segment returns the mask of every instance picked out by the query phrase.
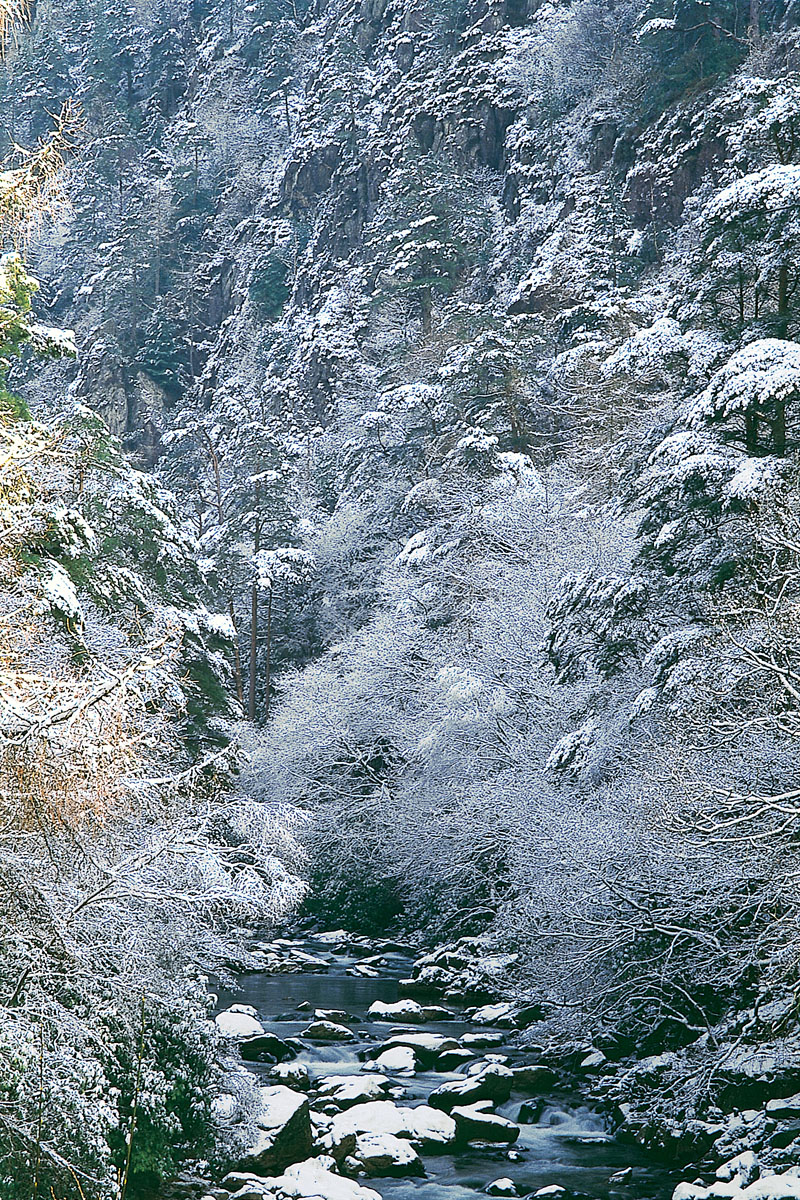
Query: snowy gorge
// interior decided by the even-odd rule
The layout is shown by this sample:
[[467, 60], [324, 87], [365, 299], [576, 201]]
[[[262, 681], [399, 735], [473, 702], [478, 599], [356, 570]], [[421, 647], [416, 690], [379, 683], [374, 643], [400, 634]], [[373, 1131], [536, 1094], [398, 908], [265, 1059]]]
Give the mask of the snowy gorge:
[[[446, 1140], [531, 1156], [519, 1110], [554, 1088], [603, 1119], [602, 1134], [669, 1164], [652, 1198], [781, 1200], [798, 1194], [800, 1069], [797, 739], [800, 735], [800, 28], [791, 0], [162, 0], [0, 0], [4, 158], [0, 171], [0, 762], [0, 1199], [113, 1200], [282, 1196], [373, 1200], [361, 1177], [429, 1187], [429, 1148], [410, 1116], [428, 1106]], [[247, 994], [248, 974], [372, 987], [356, 1013], [314, 996], [290, 1033]], [[513, 1156], [482, 1181], [499, 1196], [518, 1186]], [[323, 1057], [358, 1083], [321, 1083]], [[392, 965], [392, 939], [408, 951], [404, 977]]]

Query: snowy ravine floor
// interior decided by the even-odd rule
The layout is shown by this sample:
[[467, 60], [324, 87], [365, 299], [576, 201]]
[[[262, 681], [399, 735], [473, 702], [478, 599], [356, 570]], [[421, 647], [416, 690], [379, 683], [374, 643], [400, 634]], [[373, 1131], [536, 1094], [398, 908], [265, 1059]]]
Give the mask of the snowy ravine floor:
[[[589, 1110], [578, 1096], [556, 1092], [545, 1094], [535, 1082], [536, 1053], [514, 1045], [512, 1031], [491, 1024], [491, 1010], [470, 1021], [452, 1006], [448, 1015], [432, 1000], [407, 1006], [406, 1024], [390, 1010], [381, 1021], [374, 1006], [394, 1006], [403, 997], [399, 981], [410, 973], [411, 959], [390, 948], [364, 962], [330, 939], [282, 944], [317, 960], [319, 973], [251, 974], [242, 977], [240, 990], [220, 994], [219, 1010], [240, 1009], [225, 1019], [244, 1036], [261, 1028], [266, 1038], [288, 1039], [294, 1056], [284, 1064], [248, 1063], [267, 1088], [290, 1088], [309, 1097], [314, 1146], [298, 1155], [306, 1159], [329, 1151], [338, 1159], [340, 1170], [357, 1178], [355, 1185], [342, 1178], [341, 1200], [367, 1200], [369, 1188], [389, 1200], [467, 1200], [481, 1194], [557, 1197], [564, 1195], [633, 1200], [660, 1200], [670, 1194], [676, 1177], [633, 1145], [618, 1143], [607, 1131], [601, 1116]], [[234, 1195], [240, 1200], [269, 1196], [325, 1194], [292, 1175], [280, 1188], [260, 1187], [254, 1176], [225, 1179], [228, 1191], [215, 1189], [214, 1196]], [[402, 1121], [416, 1121], [438, 1127], [414, 1142], [421, 1153], [414, 1154], [407, 1129], [401, 1131], [402, 1144], [392, 1133]], [[273, 1095], [282, 1120], [302, 1106], [300, 1096], [276, 1091]], [[440, 1094], [429, 1097], [447, 1083], [468, 1087], [464, 1097]], [[347, 1158], [341, 1148], [348, 1128], [351, 1136]], [[258, 1175], [279, 1176], [282, 1169], [259, 1169]], [[260, 1043], [254, 1041], [245, 1053], [257, 1053]], [[441, 1135], [446, 1144], [433, 1147], [432, 1139]], [[383, 1173], [410, 1173], [402, 1178], [384, 1177]], [[353, 1153], [352, 1131], [359, 1133], [357, 1148]], [[381, 1046], [391, 1041], [390, 1053], [381, 1055]]]

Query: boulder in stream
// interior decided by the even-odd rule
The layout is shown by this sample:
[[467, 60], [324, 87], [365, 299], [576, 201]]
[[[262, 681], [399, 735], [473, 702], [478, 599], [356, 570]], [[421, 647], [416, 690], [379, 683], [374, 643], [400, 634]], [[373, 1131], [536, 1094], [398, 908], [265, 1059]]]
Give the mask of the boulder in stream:
[[333, 1075], [320, 1078], [315, 1085], [315, 1090], [318, 1096], [333, 1104], [342, 1112], [356, 1105], [386, 1098], [388, 1091], [392, 1085], [386, 1076], [374, 1074], [369, 1077], [346, 1075]]
[[289, 1061], [297, 1056], [297, 1050], [272, 1032], [263, 1032], [241, 1041], [239, 1049], [241, 1056], [245, 1061], [254, 1062], [269, 1062], [276, 1063]]
[[357, 1135], [355, 1150], [347, 1161], [347, 1167], [357, 1172], [362, 1172], [371, 1177], [394, 1177], [425, 1176], [424, 1166], [416, 1150], [409, 1140], [403, 1140], [392, 1134], [369, 1133]]
[[554, 1071], [542, 1064], [517, 1065], [511, 1068], [513, 1076], [513, 1089], [531, 1095], [538, 1095], [551, 1089], [556, 1084], [556, 1075]]
[[436, 1058], [445, 1051], [459, 1048], [458, 1041], [440, 1034], [397, 1031], [389, 1038], [383, 1044], [371, 1057], [381, 1056], [384, 1052], [399, 1047], [406, 1047], [412, 1049], [416, 1057], [425, 1065], [432, 1065]]
[[326, 1020], [315, 1020], [305, 1029], [301, 1032], [301, 1036], [309, 1040], [319, 1042], [338, 1042], [355, 1040], [355, 1035], [352, 1030], [340, 1024]]
[[269, 1078], [291, 1087], [296, 1090], [308, 1091], [310, 1087], [310, 1079], [308, 1069], [304, 1064], [295, 1062], [275, 1064], [269, 1071]]
[[460, 1048], [444, 1052], [438, 1056], [435, 1062], [435, 1066], [436, 1070], [444, 1072], [453, 1071], [467, 1063], [473, 1061], [475, 1057], [472, 1051], [464, 1048]]
[[374, 1020], [392, 1022], [406, 1022], [412, 1024], [423, 1024], [427, 1019], [424, 1011], [421, 1005], [412, 999], [404, 999], [392, 1004], [376, 1001], [370, 1006], [367, 1016]]
[[491, 1111], [491, 1101], [484, 1101], [468, 1106], [457, 1106], [452, 1109], [451, 1116], [455, 1119], [458, 1139], [467, 1141], [478, 1140], [497, 1143], [512, 1144], [519, 1138], [520, 1130], [515, 1123]]
[[214, 1019], [217, 1028], [224, 1037], [247, 1039], [265, 1034], [265, 1029], [257, 1017], [256, 1011], [252, 1006], [236, 1004], [219, 1013]]
[[417, 1068], [417, 1058], [413, 1048], [405, 1046], [397, 1046], [382, 1052], [374, 1063], [367, 1064], [365, 1070], [377, 1070], [409, 1075], [414, 1074]]
[[484, 1189], [487, 1195], [498, 1197], [517, 1197], [519, 1193], [516, 1186], [512, 1180], [507, 1177], [503, 1177], [492, 1182]]
[[234, 1196], [239, 1200], [252, 1196], [260, 1196], [267, 1200], [339, 1200], [381, 1200], [378, 1193], [351, 1180], [334, 1173], [335, 1163], [327, 1155], [293, 1164], [280, 1176], [260, 1179], [256, 1176], [239, 1176], [234, 1173], [223, 1179], [223, 1187], [242, 1181]]
[[450, 1112], [456, 1105], [467, 1106], [480, 1102], [504, 1103], [510, 1096], [514, 1077], [511, 1069], [500, 1064], [491, 1063], [479, 1073], [460, 1080], [445, 1083], [431, 1093], [429, 1100], [430, 1106]]
[[505, 1040], [505, 1036], [499, 1033], [481, 1032], [465, 1033], [460, 1040], [461, 1044], [465, 1047], [475, 1049], [488, 1049], [502, 1045]]
[[400, 1107], [390, 1101], [377, 1101], [356, 1106], [332, 1119], [330, 1133], [334, 1146], [339, 1139], [354, 1134], [391, 1134], [396, 1137], [407, 1139], [422, 1146], [441, 1148], [453, 1142], [456, 1136], [456, 1124], [452, 1118], [425, 1105], [412, 1108]]
[[306, 1096], [283, 1085], [260, 1088], [260, 1107], [256, 1120], [257, 1132], [255, 1142], [246, 1152], [240, 1165], [243, 1170], [264, 1173], [278, 1171], [305, 1158], [311, 1153], [312, 1141], [309, 1102]]
[[514, 1005], [509, 1003], [499, 1003], [480, 1007], [471, 1014], [471, 1019], [475, 1024], [495, 1026], [503, 1028], [517, 1028], [517, 1017]]

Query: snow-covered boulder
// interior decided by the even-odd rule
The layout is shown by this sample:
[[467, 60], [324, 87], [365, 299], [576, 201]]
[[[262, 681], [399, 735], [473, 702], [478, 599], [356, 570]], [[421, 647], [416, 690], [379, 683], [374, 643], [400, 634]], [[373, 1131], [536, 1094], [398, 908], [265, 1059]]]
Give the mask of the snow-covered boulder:
[[398, 1047], [408, 1047], [412, 1049], [419, 1060], [424, 1064], [432, 1064], [438, 1056], [446, 1050], [457, 1049], [459, 1044], [456, 1040], [439, 1034], [429, 1033], [410, 1033], [401, 1031], [393, 1035], [383, 1043], [379, 1053]]
[[[257, 1184], [263, 1188], [262, 1195], [270, 1200], [382, 1200], [375, 1191], [334, 1173], [335, 1163], [326, 1155], [291, 1165], [281, 1176], [259, 1180], [251, 1175], [252, 1185]], [[233, 1180], [234, 1176], [228, 1176], [223, 1182], [223, 1187], [227, 1187], [229, 1180]]]
[[502, 1045], [505, 1040], [505, 1036], [501, 1034], [481, 1031], [466, 1033], [459, 1039], [463, 1047], [475, 1049], [488, 1049]]
[[[374, 1069], [399, 1074], [414, 1074], [417, 1067], [417, 1058], [413, 1048], [406, 1046], [396, 1046], [382, 1052], [374, 1063]], [[368, 1064], [365, 1069], [369, 1069], [373, 1064]]]
[[491, 1112], [491, 1101], [484, 1101], [468, 1106], [457, 1106], [452, 1109], [451, 1115], [456, 1123], [458, 1140], [475, 1140], [511, 1144], [519, 1138], [520, 1130], [516, 1124], [506, 1118]]
[[285, 1084], [297, 1090], [306, 1091], [310, 1088], [310, 1079], [307, 1066], [302, 1063], [293, 1062], [275, 1064], [269, 1071], [269, 1078]]
[[320, 1097], [335, 1105], [342, 1111], [359, 1104], [385, 1099], [391, 1083], [385, 1076], [375, 1074], [369, 1077], [341, 1075], [326, 1076], [317, 1081], [315, 1090]]
[[444, 1021], [444, 1022], [456, 1020], [458, 1015], [450, 1009], [437, 1005], [425, 1005], [421, 1008], [427, 1021]]
[[765, 1109], [767, 1116], [778, 1120], [789, 1119], [800, 1117], [800, 1095], [795, 1095], [785, 1099], [772, 1099], [767, 1102]]
[[421, 1159], [409, 1140], [403, 1140], [392, 1134], [370, 1133], [357, 1135], [356, 1148], [348, 1162], [349, 1165], [371, 1177], [392, 1177], [425, 1176], [425, 1170]]
[[479, 1073], [461, 1080], [445, 1083], [431, 1093], [429, 1100], [431, 1106], [448, 1112], [457, 1105], [468, 1106], [484, 1100], [503, 1104], [510, 1096], [514, 1078], [512, 1070], [500, 1064], [489, 1064]]
[[263, 1026], [257, 1017], [256, 1011], [252, 1006], [235, 1004], [215, 1016], [215, 1023], [220, 1033], [224, 1036], [233, 1039], [238, 1038], [244, 1040], [264, 1035], [265, 1031]]
[[430, 1148], [447, 1146], [455, 1140], [457, 1132], [455, 1122], [451, 1117], [426, 1105], [420, 1105], [414, 1108], [404, 1110], [406, 1128], [411, 1139], [421, 1146]]
[[758, 1158], [753, 1151], [745, 1151], [720, 1166], [715, 1173], [718, 1180], [726, 1182], [734, 1181], [741, 1187], [745, 1187], [757, 1180], [760, 1173], [760, 1166]]
[[372, 1020], [391, 1022], [404, 1022], [412, 1024], [424, 1024], [427, 1018], [421, 1005], [412, 999], [404, 999], [395, 1003], [389, 1004], [379, 1001], [374, 1002], [370, 1007], [367, 1014]]
[[475, 1056], [473, 1052], [465, 1048], [461, 1048], [453, 1050], [446, 1051], [439, 1055], [435, 1061], [436, 1070], [444, 1072], [454, 1071], [459, 1067], [474, 1060]]
[[606, 1055], [600, 1049], [593, 1049], [580, 1061], [580, 1069], [587, 1072], [595, 1071], [601, 1069], [607, 1062]]
[[306, 1096], [283, 1085], [259, 1088], [260, 1106], [256, 1121], [256, 1139], [246, 1152], [240, 1165], [242, 1169], [264, 1173], [280, 1170], [307, 1157], [312, 1151], [312, 1136], [309, 1103]]
[[800, 1178], [787, 1171], [779, 1175], [767, 1175], [743, 1189], [741, 1193], [742, 1200], [800, 1200]]
[[315, 1020], [307, 1028], [302, 1031], [300, 1036], [312, 1041], [323, 1042], [332, 1042], [351, 1041], [355, 1040], [355, 1034], [347, 1027], [328, 1020]]
[[515, 1028], [517, 1023], [515, 1009], [511, 1003], [497, 1003], [499, 1004], [486, 1005], [479, 1008], [472, 1014], [471, 1020], [477, 1025], [492, 1025], [507, 1028]]
[[334, 1144], [344, 1137], [354, 1134], [358, 1136], [369, 1133], [386, 1134], [408, 1139], [418, 1144], [439, 1147], [448, 1145], [455, 1140], [456, 1126], [453, 1119], [425, 1105], [412, 1108], [401, 1108], [390, 1101], [377, 1101], [356, 1106], [334, 1117], [329, 1131]]
[[245, 1061], [256, 1062], [286, 1062], [296, 1057], [297, 1053], [295, 1048], [273, 1033], [262, 1031], [262, 1033], [247, 1038], [241, 1042], [239, 1049], [241, 1056]]
[[485, 1189], [486, 1194], [497, 1197], [517, 1197], [519, 1193], [516, 1186], [512, 1180], [507, 1177], [503, 1177], [494, 1181], [487, 1185]]
[[350, 940], [352, 935], [343, 929], [341, 929], [314, 934], [314, 941], [337, 948], [342, 948], [346, 947]]

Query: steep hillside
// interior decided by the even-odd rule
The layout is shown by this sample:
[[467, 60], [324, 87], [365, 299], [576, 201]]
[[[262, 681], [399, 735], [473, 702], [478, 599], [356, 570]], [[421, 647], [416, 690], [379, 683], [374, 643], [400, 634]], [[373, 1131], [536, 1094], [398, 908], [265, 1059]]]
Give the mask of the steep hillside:
[[256, 756], [258, 796], [308, 812], [309, 913], [368, 932], [401, 927], [435, 943], [478, 934], [509, 957], [499, 987], [542, 1003], [561, 1037], [600, 1040], [609, 1059], [671, 1052], [667, 1069], [630, 1075], [615, 1096], [639, 1136], [703, 1146], [731, 1105], [731, 1046], [775, 1046], [779, 1094], [797, 1091], [796, 996], [800, 963], [797, 887], [800, 517], [798, 502], [800, 51], [793, 4], [694, 3], [372, 0], [52, 4], [43, 0], [10, 54], [1, 92], [13, 138], [30, 145], [67, 96], [82, 104], [84, 125], [68, 188], [72, 209], [29, 242], [49, 320], [75, 328], [78, 362], [12, 376], [37, 415], [60, 412], [65, 391], [97, 411], [136, 460], [172, 491], [208, 605], [231, 622], [226, 704], [266, 728]]

